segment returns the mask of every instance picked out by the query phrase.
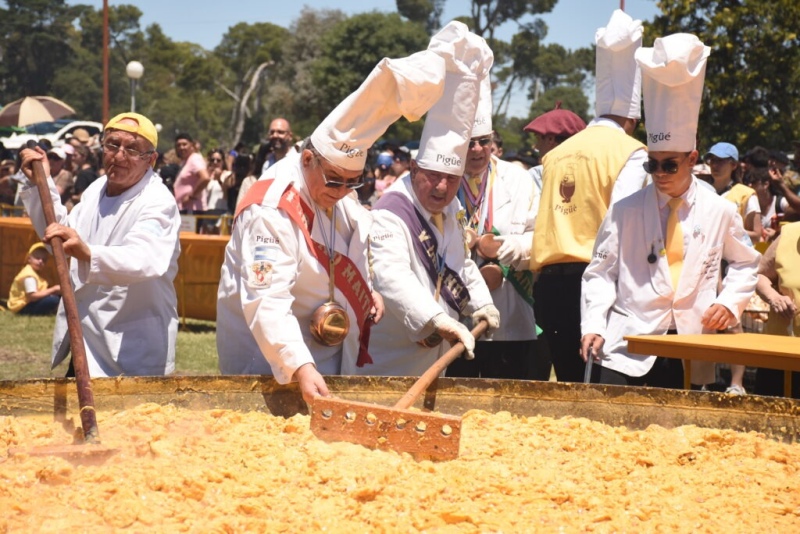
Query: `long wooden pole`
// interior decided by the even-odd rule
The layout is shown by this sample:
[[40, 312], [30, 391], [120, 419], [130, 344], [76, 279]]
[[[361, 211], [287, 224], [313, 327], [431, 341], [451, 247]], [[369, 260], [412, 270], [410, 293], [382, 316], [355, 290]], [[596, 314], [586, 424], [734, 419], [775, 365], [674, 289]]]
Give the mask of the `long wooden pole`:
[[108, 123], [109, 118], [109, 11], [108, 0], [103, 0], [103, 52], [102, 56], [103, 66], [103, 95], [102, 122], [104, 125]]
[[[55, 237], [49, 241], [54, 255], [68, 326], [73, 365], [75, 372], [80, 411], [80, 415], [84, 436], [84, 440], [88, 443], [99, 443], [99, 431], [97, 426], [93, 395], [81, 325], [74, 293], [70, 279], [69, 266], [61, 237]], [[54, 208], [42, 163], [34, 160], [32, 168], [47, 225], [56, 222]]]

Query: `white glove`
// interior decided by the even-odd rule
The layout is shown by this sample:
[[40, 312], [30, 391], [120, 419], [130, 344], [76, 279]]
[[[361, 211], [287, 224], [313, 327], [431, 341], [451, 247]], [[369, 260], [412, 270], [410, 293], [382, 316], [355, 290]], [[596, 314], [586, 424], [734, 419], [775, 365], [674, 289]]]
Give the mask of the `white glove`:
[[445, 339], [452, 342], [459, 341], [464, 344], [465, 350], [465, 359], [470, 360], [474, 359], [475, 339], [467, 327], [455, 319], [451, 318], [447, 313], [443, 312], [433, 317], [430, 322], [433, 327], [440, 336]]
[[482, 320], [486, 321], [488, 326], [486, 331], [486, 335], [490, 334], [500, 326], [500, 314], [498, 309], [494, 305], [490, 304], [482, 307], [474, 312], [472, 315], [473, 324], [477, 325]]
[[495, 236], [495, 240], [502, 243], [497, 252], [497, 259], [502, 265], [513, 266], [527, 257], [529, 259], [532, 242], [531, 238], [529, 234], [524, 234], [520, 235], [507, 235]]

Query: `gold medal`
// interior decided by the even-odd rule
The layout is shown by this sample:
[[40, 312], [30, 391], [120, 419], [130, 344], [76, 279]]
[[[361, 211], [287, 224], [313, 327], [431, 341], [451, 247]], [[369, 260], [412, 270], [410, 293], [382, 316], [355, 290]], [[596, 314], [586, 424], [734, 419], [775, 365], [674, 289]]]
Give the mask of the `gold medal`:
[[329, 245], [325, 238], [329, 259], [329, 298], [327, 302], [317, 308], [313, 314], [310, 323], [310, 331], [315, 340], [319, 343], [326, 346], [337, 346], [342, 344], [346, 338], [350, 328], [349, 316], [344, 308], [334, 300], [335, 282], [335, 263], [334, 258], [335, 226], [336, 212], [334, 208], [331, 219], [331, 241]]

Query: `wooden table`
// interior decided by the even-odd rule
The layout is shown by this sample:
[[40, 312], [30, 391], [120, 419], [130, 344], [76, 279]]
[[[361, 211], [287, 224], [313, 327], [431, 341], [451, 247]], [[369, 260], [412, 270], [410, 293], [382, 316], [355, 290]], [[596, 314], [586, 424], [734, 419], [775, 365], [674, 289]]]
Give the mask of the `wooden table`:
[[629, 351], [638, 354], [656, 355], [671, 358], [689, 359], [776, 369], [785, 371], [784, 392], [787, 397], [791, 397], [791, 371], [800, 372], [800, 337], [796, 337], [748, 333], [732, 334], [686, 335], [650, 335], [626, 336]]

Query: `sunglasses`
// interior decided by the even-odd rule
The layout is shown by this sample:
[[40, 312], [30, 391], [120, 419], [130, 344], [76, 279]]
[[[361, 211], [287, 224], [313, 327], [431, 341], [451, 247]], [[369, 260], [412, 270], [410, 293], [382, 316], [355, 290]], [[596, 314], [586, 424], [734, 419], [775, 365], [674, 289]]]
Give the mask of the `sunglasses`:
[[285, 135], [287, 132], [287, 130], [282, 130], [272, 129], [274, 130], [269, 130], [269, 135]]
[[652, 174], [659, 172], [659, 167], [665, 174], [676, 174], [681, 164], [689, 157], [688, 153], [680, 162], [673, 159], [660, 162], [658, 160], [650, 159], [643, 164], [643, 168], [647, 173]]
[[346, 182], [331, 180], [328, 179], [318, 159], [317, 158], [317, 163], [321, 174], [323, 178], [325, 187], [335, 189], [345, 187], [352, 190], [360, 188], [364, 185], [363, 176], [359, 177], [358, 181], [352, 182]]
[[480, 139], [470, 140], [468, 149], [469, 147], [470, 151], [476, 144], [480, 146], [481, 147], [485, 147], [489, 145], [492, 141], [492, 139], [490, 138], [482, 138]]
[[222, 161], [222, 159], [218, 158], [211, 158], [209, 161], [212, 163], [221, 163]]

